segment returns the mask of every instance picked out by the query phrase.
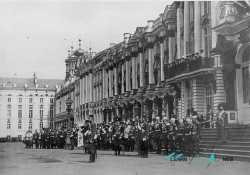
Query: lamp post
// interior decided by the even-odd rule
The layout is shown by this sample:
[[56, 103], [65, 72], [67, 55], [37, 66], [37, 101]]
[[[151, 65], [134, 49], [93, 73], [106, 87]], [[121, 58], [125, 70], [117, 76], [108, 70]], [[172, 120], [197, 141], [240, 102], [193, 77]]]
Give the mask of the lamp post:
[[66, 111], [67, 109], [68, 115], [68, 125], [67, 125], [69, 128], [70, 124], [70, 115], [72, 110], [71, 106], [73, 102], [69, 97], [68, 97], [65, 102], [67, 106]]

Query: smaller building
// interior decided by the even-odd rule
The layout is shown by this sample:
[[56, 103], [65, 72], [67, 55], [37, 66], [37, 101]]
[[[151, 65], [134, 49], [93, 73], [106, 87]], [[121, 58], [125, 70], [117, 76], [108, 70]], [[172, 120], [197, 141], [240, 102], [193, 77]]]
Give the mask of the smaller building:
[[59, 85], [63, 83], [63, 80], [55, 79], [38, 79], [34, 72], [33, 78], [10, 78], [0, 77], [0, 137], [18, 137], [20, 138], [24, 137], [25, 133], [29, 129], [33, 131], [37, 129], [38, 131], [42, 128], [54, 127], [53, 119], [54, 117], [54, 98], [56, 90]]

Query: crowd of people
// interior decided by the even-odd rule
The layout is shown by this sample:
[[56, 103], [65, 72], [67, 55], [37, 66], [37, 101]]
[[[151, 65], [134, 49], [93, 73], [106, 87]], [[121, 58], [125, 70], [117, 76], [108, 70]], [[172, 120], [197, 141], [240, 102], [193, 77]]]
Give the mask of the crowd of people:
[[62, 149], [63, 148], [73, 149], [77, 146], [78, 142], [77, 138], [78, 136], [78, 130], [75, 125], [72, 129], [71, 127], [64, 128], [58, 129], [60, 130], [48, 128], [47, 129], [43, 128], [40, 132], [35, 131], [33, 134], [31, 130], [29, 130], [27, 131], [23, 140], [26, 146], [26, 148], [33, 148], [33, 145], [35, 145], [35, 148], [51, 149], [56, 148]]
[[[158, 116], [151, 121], [147, 120], [146, 116], [138, 117], [140, 116], [135, 116], [133, 120], [123, 121], [118, 116], [114, 122], [95, 124], [92, 116], [87, 120], [85, 120], [85, 125], [77, 129], [76, 127], [70, 128], [70, 127], [59, 130], [45, 129], [39, 133], [36, 131], [32, 134], [31, 132], [27, 131], [25, 138], [26, 147], [30, 148], [35, 144], [36, 148], [59, 148], [70, 147], [72, 150], [77, 144], [78, 131], [82, 132], [83, 140], [83, 147], [85, 151], [85, 154], [90, 154], [89, 163], [95, 162], [97, 150], [114, 150], [115, 155], [120, 155], [122, 151], [136, 151], [138, 156], [142, 158], [148, 158], [148, 152], [156, 150], [157, 155], [162, 153], [162, 146], [165, 150], [164, 154], [167, 155], [172, 152], [178, 152], [188, 156], [195, 153], [198, 153], [200, 144], [201, 134], [200, 135], [201, 128], [206, 126], [206, 123], [210, 123], [210, 121], [202, 121], [195, 111], [187, 110], [187, 116], [178, 119], [173, 117], [168, 119], [164, 113], [162, 119]], [[217, 119], [218, 138], [225, 142], [227, 133], [225, 127], [227, 115], [222, 104], [218, 106], [219, 112]]]

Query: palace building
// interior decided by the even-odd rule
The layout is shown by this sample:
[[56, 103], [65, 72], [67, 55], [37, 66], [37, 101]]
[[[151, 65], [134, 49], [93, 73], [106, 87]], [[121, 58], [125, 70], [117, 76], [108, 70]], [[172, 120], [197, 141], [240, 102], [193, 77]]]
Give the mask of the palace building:
[[[55, 96], [56, 108], [55, 126], [58, 128], [72, 124], [82, 125], [89, 116], [93, 116], [96, 123], [115, 121], [115, 117], [120, 117], [124, 120], [132, 119], [136, 116], [146, 115], [149, 120], [165, 113], [169, 117], [175, 117], [180, 118], [185, 116], [187, 110], [192, 108], [200, 115], [216, 115], [218, 104], [225, 103], [229, 118], [229, 124], [236, 125], [250, 124], [250, 36], [249, 31], [250, 23], [249, 4], [243, 1], [239, 2], [229, 1], [222, 2], [208, 1], [186, 1], [184, 2], [175, 2], [166, 6], [165, 11], [161, 13], [157, 19], [147, 21], [147, 26], [136, 27], [134, 33], [124, 33], [124, 40], [119, 43], [112, 43], [104, 50], [96, 54], [82, 50], [80, 46], [76, 51], [72, 50], [65, 62], [66, 66], [66, 75], [65, 82], [58, 88]], [[65, 102], [67, 98], [73, 99], [72, 112], [68, 114]]]
[[35, 130], [39, 131], [43, 128], [54, 127], [54, 98], [56, 90], [59, 85], [63, 83], [63, 80], [51, 79], [38, 79], [34, 73], [33, 78], [8, 78], [0, 77], [0, 137], [6, 137], [10, 138], [13, 137], [24, 138], [26, 131], [30, 130], [34, 131]]

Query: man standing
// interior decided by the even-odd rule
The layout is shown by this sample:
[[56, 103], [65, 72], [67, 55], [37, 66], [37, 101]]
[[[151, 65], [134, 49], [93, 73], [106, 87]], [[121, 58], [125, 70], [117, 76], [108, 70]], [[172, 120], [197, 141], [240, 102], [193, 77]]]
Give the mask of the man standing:
[[33, 139], [35, 142], [36, 149], [37, 149], [39, 145], [38, 140], [39, 142], [39, 135], [36, 129], [35, 132], [33, 135]]
[[141, 122], [140, 127], [141, 125], [140, 136], [140, 140], [141, 154], [141, 158], [148, 158], [148, 145], [149, 131], [149, 127], [146, 121], [146, 116], [142, 116]]
[[121, 147], [121, 138], [123, 134], [124, 130], [120, 124], [120, 119], [117, 118], [113, 131], [113, 139], [114, 147], [115, 155], [120, 155]]
[[166, 152], [165, 153], [167, 156], [168, 152], [168, 147], [169, 141], [168, 137], [169, 129], [169, 125], [170, 125], [167, 120], [168, 120], [167, 117], [164, 116], [163, 118], [162, 131], [162, 138], [163, 144], [165, 148]]
[[96, 124], [92, 122], [93, 118], [93, 116], [90, 116], [90, 120], [87, 120], [85, 121], [86, 127], [84, 127], [84, 131], [83, 132], [86, 137], [85, 142], [85, 144], [90, 154], [90, 157], [88, 163], [92, 163], [95, 162], [96, 155], [96, 151], [94, 143], [94, 138], [96, 134]]
[[161, 154], [161, 150], [162, 142], [161, 138], [162, 130], [162, 125], [160, 123], [160, 118], [161, 117], [157, 116], [153, 127], [154, 136], [155, 142], [157, 146], [157, 153], [155, 154]]
[[140, 140], [140, 135], [139, 134], [140, 130], [141, 130], [139, 121], [136, 119], [134, 125], [134, 127], [133, 136], [135, 140], [135, 144], [137, 148], [138, 154], [139, 157], [141, 155]]

